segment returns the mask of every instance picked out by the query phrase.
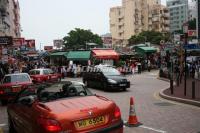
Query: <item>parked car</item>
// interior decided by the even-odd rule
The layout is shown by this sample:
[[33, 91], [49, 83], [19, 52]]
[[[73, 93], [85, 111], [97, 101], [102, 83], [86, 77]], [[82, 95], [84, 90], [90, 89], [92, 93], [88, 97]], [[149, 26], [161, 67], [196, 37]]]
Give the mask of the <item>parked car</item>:
[[50, 69], [45, 69], [41, 68], [43, 69], [36, 69], [30, 70], [29, 74], [34, 84], [35, 83], [41, 83], [50, 82], [61, 81], [61, 76], [62, 78], [61, 74], [55, 73]]
[[41, 88], [34, 91], [33, 92], [33, 88], [23, 89], [18, 95], [14, 101], [8, 105], [7, 113], [8, 111], [9, 129], [10, 132], [27, 133], [76, 133], [97, 132], [108, 133], [111, 131], [115, 131], [115, 133], [123, 133], [123, 124], [119, 107], [112, 101], [102, 96], [92, 94], [83, 84], [84, 83], [66, 81], [64, 84], [61, 81], [55, 88], [55, 85], [48, 88]]
[[122, 76], [118, 70], [110, 66], [105, 66], [99, 65], [101, 66], [96, 66], [92, 68], [89, 68], [83, 75], [83, 82], [89, 87], [99, 87], [103, 89], [103, 90], [116, 89], [123, 89], [124, 91], [128, 88], [130, 87], [130, 81], [128, 81], [123, 75]]
[[5, 75], [0, 85], [0, 99], [2, 103], [2, 104], [6, 104], [8, 100], [14, 98], [16, 94], [24, 88], [25, 88], [30, 85], [32, 85], [32, 82], [30, 76], [26, 73], [17, 73], [19, 74], [14, 73], [16, 74], [11, 74]]

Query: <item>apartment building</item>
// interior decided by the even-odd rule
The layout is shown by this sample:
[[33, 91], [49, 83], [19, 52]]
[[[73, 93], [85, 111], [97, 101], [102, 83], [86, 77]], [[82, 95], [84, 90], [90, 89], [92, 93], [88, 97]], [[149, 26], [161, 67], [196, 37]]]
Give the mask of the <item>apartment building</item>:
[[156, 5], [151, 6], [149, 10], [149, 25], [148, 30], [150, 30], [151, 32], [151, 30], [164, 33], [169, 33], [170, 29], [170, 27], [169, 29], [170, 23], [169, 18], [170, 16], [168, 8], [165, 7], [165, 6], [158, 4], [154, 4]]
[[5, 36], [20, 37], [21, 35], [20, 17], [20, 11], [19, 4], [18, 0], [1, 0], [0, 3], [0, 36]]
[[168, 0], [167, 3], [167, 7], [169, 8], [170, 16], [170, 32], [172, 33], [177, 31], [182, 30], [182, 26], [184, 23], [188, 21], [188, 0]]
[[112, 41], [114, 45], [122, 46], [126, 46], [124, 45], [128, 44], [128, 39], [133, 35], [139, 34], [139, 33], [143, 31], [147, 31], [149, 28], [149, 17], [148, 19], [149, 13], [149, 8], [156, 4], [160, 4], [160, 0], [122, 0], [122, 6], [120, 6], [114, 7], [110, 9], [110, 30], [112, 35], [113, 41]]
[[197, 18], [198, 13], [197, 12], [197, 0], [188, 0], [188, 4], [189, 14], [189, 20], [191, 20], [195, 18]]

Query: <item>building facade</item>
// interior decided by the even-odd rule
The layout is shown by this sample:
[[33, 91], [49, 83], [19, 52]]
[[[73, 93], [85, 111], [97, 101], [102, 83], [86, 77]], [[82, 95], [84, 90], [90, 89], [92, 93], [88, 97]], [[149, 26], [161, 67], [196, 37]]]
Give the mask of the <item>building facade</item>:
[[169, 30], [170, 23], [169, 18], [170, 16], [168, 8], [165, 7], [165, 6], [158, 4], [151, 6], [149, 12], [149, 25], [148, 30], [150, 30], [151, 32], [151, 30], [164, 33], [169, 33], [170, 29]]
[[20, 11], [19, 4], [18, 0], [1, 0], [0, 3], [0, 36], [12, 36], [13, 38], [17, 38], [21, 36], [21, 32], [20, 19]]
[[198, 13], [196, 12], [198, 12], [197, 9], [197, 0], [188, 0], [189, 4], [188, 2], [189, 16], [189, 20], [191, 20], [195, 18], [197, 18]]
[[[152, 7], [155, 7], [152, 5], [159, 5], [161, 4], [160, 0], [122, 0], [122, 6], [120, 6], [114, 7], [110, 9], [110, 29], [112, 36], [113, 41], [113, 45], [118, 46], [125, 46], [128, 44], [128, 40], [131, 36], [136, 35], [142, 32], [142, 31], [146, 31], [149, 30], [149, 12], [150, 12]], [[158, 29], [161, 31], [163, 30]]]
[[177, 31], [183, 30], [182, 29], [182, 27], [184, 23], [188, 21], [188, 0], [168, 0], [167, 3], [167, 7], [169, 8], [170, 16], [170, 32], [173, 33]]

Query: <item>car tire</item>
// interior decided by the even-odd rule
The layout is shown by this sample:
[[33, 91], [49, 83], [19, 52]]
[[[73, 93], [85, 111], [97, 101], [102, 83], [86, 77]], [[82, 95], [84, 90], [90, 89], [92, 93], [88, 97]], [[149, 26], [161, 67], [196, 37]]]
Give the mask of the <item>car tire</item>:
[[8, 101], [6, 100], [1, 100], [1, 104], [4, 106], [7, 105]]
[[85, 86], [88, 87], [89, 87], [88, 81], [84, 81]]
[[12, 120], [8, 117], [8, 123], [9, 133], [17, 133], [14, 127]]
[[127, 91], [127, 88], [123, 88], [123, 91]]
[[103, 89], [104, 91], [108, 91], [108, 87], [106, 83], [103, 83]]

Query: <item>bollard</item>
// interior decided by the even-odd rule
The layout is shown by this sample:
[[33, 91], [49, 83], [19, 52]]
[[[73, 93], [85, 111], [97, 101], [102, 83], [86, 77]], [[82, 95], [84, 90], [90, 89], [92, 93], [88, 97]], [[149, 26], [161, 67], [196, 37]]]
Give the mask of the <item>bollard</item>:
[[170, 83], [170, 88], [172, 96], [173, 94], [173, 90], [174, 92], [173, 88], [174, 90], [173, 85], [173, 80], [171, 78]]
[[192, 81], [192, 98], [195, 99], [195, 81]]
[[179, 85], [179, 77], [177, 77], [177, 83], [176, 81], [178, 87]]

